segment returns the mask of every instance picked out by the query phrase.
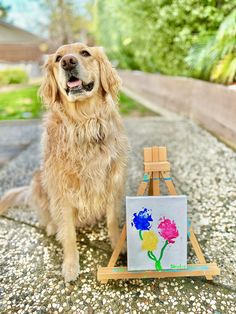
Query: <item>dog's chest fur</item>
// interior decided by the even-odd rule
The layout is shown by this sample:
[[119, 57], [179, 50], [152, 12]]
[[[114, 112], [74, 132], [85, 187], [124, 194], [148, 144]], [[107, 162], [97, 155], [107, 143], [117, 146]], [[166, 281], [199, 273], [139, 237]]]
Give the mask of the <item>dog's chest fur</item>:
[[[47, 125], [45, 132], [46, 148], [44, 156], [44, 163], [46, 180], [49, 194], [55, 195], [55, 190], [58, 195], [70, 202], [72, 206], [78, 209], [78, 225], [91, 224], [103, 215], [107, 206], [109, 184], [111, 184], [110, 176], [114, 176], [113, 170], [116, 166], [120, 155], [124, 155], [121, 151], [123, 146], [120, 140], [123, 136], [120, 133], [119, 126], [116, 121], [111, 115], [101, 118], [100, 116], [92, 115], [80, 120], [75, 123], [67, 120], [61, 121], [55, 121], [51, 124]], [[54, 193], [49, 193], [52, 188]]]

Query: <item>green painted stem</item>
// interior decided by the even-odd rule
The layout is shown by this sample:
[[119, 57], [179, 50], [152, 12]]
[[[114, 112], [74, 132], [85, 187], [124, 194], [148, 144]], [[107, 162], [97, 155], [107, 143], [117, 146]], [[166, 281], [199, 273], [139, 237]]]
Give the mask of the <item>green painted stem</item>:
[[161, 261], [161, 260], [163, 256], [164, 251], [168, 244], [169, 243], [167, 239], [166, 241], [163, 247], [162, 247], [159, 259], [157, 260], [155, 266], [157, 270], [162, 270]]
[[161, 264], [159, 260], [156, 260], [155, 266], [156, 270], [162, 270], [162, 268]]
[[152, 251], [148, 251], [147, 253], [149, 258], [155, 261], [157, 261], [156, 257]]
[[161, 250], [160, 256], [158, 260], [161, 261], [161, 260], [163, 256], [164, 251], [167, 245], [168, 245], [168, 241], [167, 239], [164, 245]]
[[139, 235], [141, 240], [143, 240], [142, 234], [142, 230], [139, 230]]

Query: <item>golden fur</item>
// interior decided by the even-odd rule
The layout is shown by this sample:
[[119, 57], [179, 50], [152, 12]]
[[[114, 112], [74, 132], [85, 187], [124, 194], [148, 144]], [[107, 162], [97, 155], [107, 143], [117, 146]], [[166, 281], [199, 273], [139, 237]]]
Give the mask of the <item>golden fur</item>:
[[[117, 104], [117, 96], [120, 85], [120, 79], [100, 47], [88, 47], [82, 44], [78, 43], [60, 47], [56, 53], [50, 56], [45, 66], [45, 73], [41, 87], [40, 93], [48, 110], [44, 120], [44, 130], [42, 139], [43, 155], [41, 168], [33, 177], [30, 187], [25, 187], [8, 191], [0, 202], [0, 214], [9, 207], [24, 202], [36, 205], [40, 222], [46, 229], [48, 235], [56, 234], [63, 247], [64, 257], [62, 272], [66, 281], [75, 280], [79, 273], [79, 256], [76, 244], [76, 236], [75, 227], [82, 227], [93, 224], [106, 215], [108, 231], [113, 248], [116, 244], [119, 235], [118, 220], [124, 187], [124, 177], [127, 160], [127, 150], [128, 146]], [[66, 93], [66, 72], [62, 67], [63, 60], [68, 61], [70, 56], [78, 60], [78, 69], [79, 77], [85, 85], [92, 81], [94, 86], [91, 91], [84, 90], [78, 94]], [[59, 61], [54, 60], [59, 54], [63, 58]], [[83, 56], [85, 50], [90, 54]]]

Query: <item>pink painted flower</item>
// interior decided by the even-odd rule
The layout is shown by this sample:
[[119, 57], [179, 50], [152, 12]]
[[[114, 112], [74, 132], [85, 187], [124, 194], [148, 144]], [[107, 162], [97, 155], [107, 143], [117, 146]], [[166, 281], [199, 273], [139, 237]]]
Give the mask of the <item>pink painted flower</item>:
[[175, 241], [173, 239], [177, 238], [179, 236], [179, 232], [178, 231], [175, 223], [173, 220], [167, 219], [164, 217], [163, 217], [159, 220], [161, 221], [158, 226], [159, 234], [166, 240], [171, 244], [175, 243]]

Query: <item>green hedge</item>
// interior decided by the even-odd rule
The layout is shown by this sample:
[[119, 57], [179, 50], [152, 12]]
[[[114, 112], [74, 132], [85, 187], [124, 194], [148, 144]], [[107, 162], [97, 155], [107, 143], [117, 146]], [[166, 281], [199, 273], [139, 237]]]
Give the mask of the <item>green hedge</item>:
[[97, 28], [96, 35], [98, 43], [104, 46], [110, 58], [117, 61], [118, 65], [123, 68], [133, 69], [137, 69], [150, 72], [158, 72], [171, 75], [190, 75], [190, 71], [185, 59], [191, 47], [197, 40], [199, 36], [202, 36], [210, 31], [216, 31], [225, 16], [227, 16], [236, 5], [236, 0], [131, 0], [98, 0], [96, 10], [96, 20]]
[[25, 83], [28, 81], [28, 77], [27, 73], [23, 70], [19, 69], [6, 69], [4, 70], [0, 70], [0, 86], [11, 84], [14, 84]]

